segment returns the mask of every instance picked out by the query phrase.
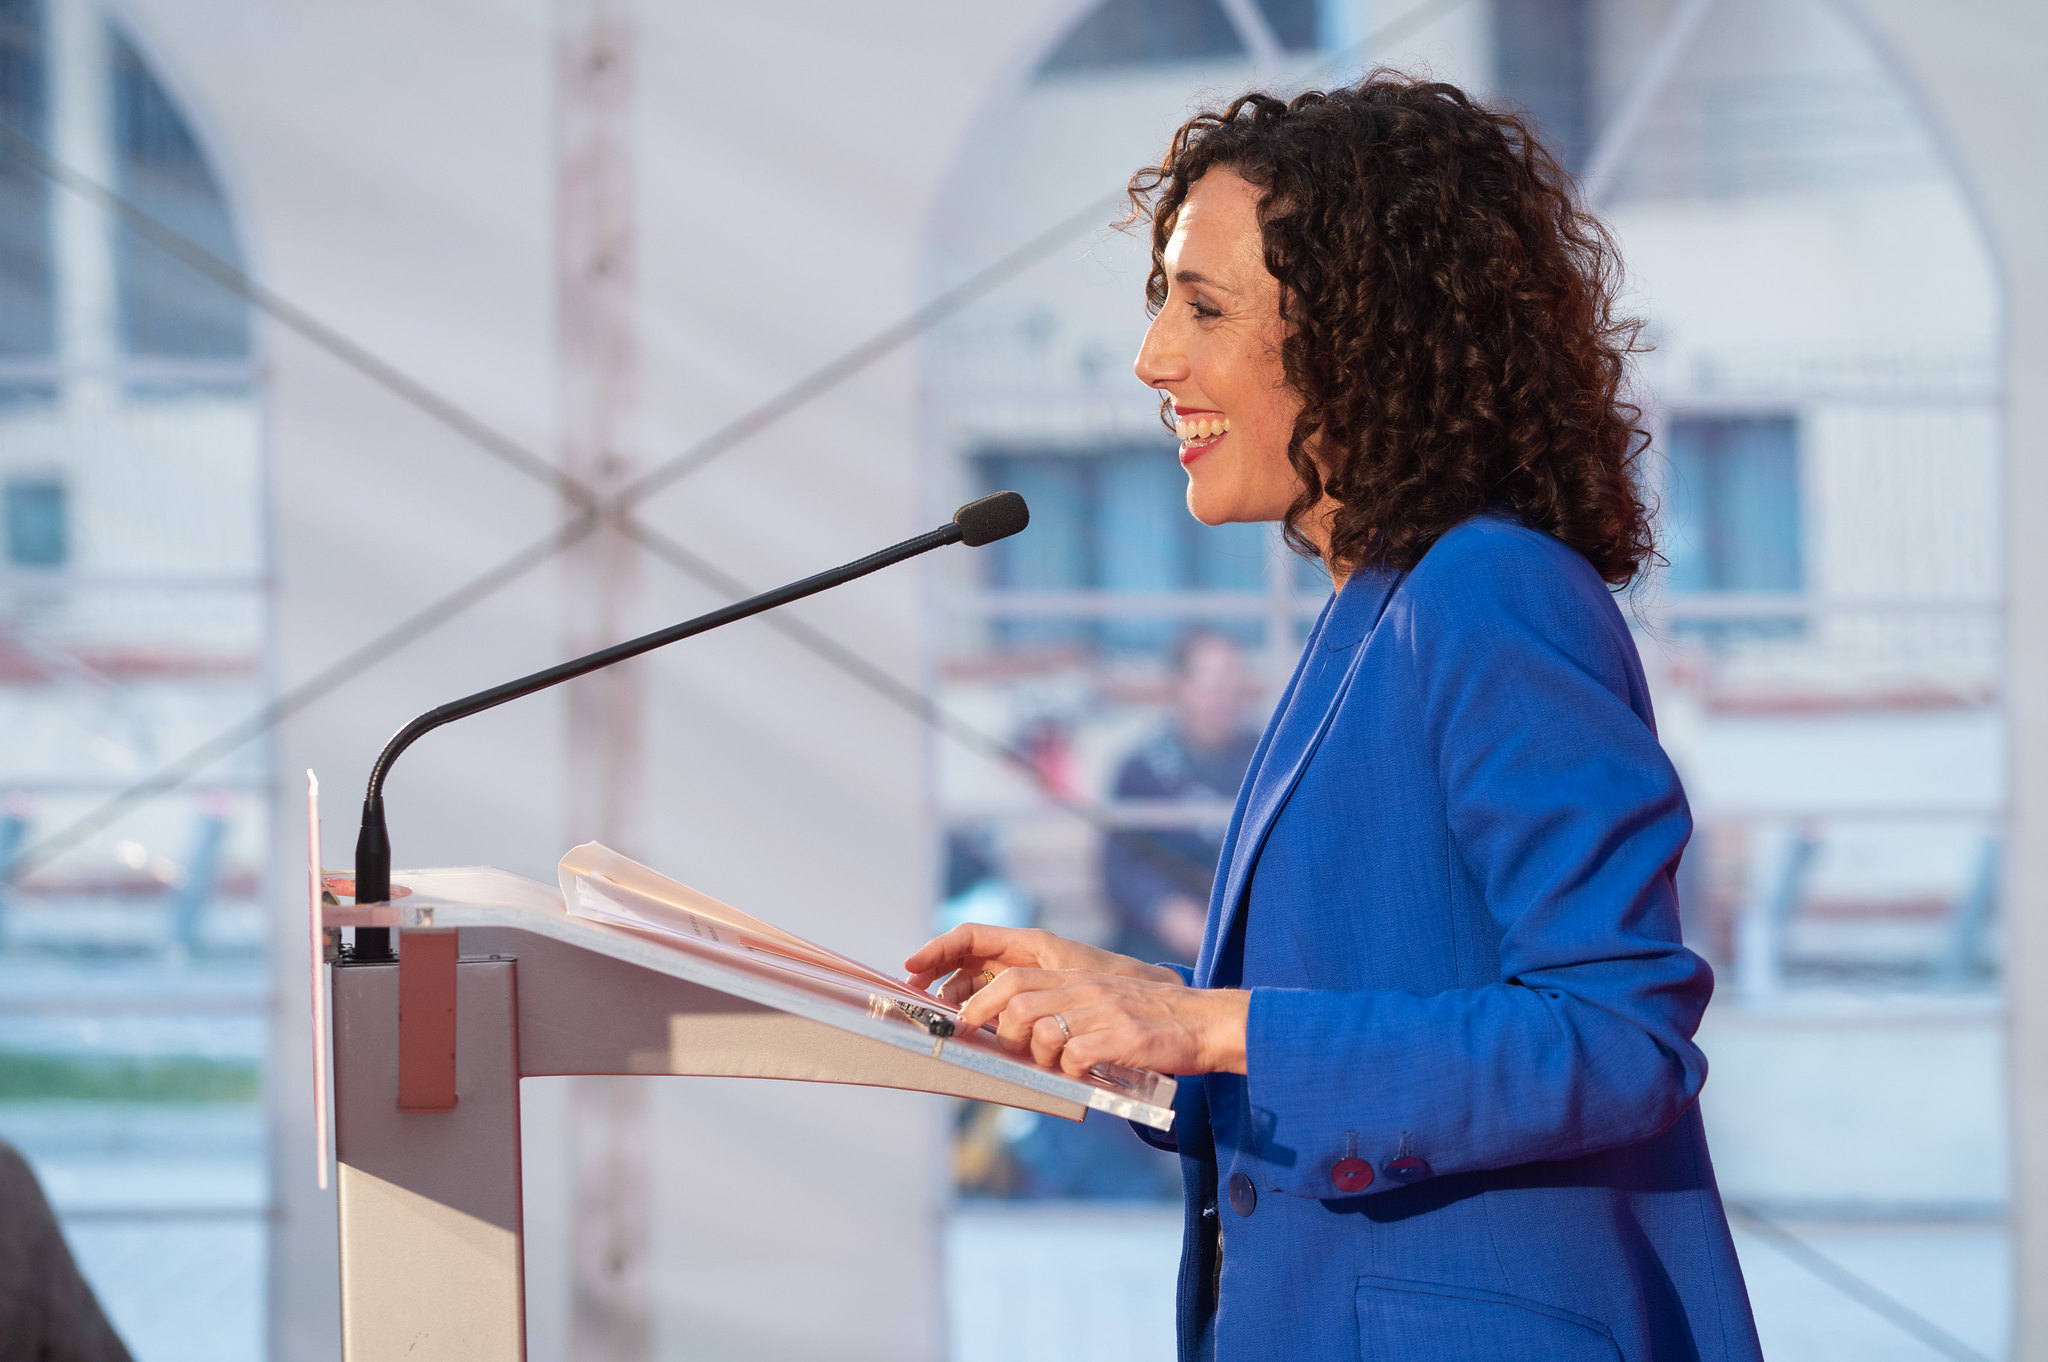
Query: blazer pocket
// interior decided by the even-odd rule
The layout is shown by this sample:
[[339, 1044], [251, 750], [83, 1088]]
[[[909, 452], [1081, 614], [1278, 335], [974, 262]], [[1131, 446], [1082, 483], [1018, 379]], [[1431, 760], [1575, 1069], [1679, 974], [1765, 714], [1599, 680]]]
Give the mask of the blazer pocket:
[[1609, 1330], [1597, 1321], [1557, 1307], [1491, 1291], [1380, 1277], [1361, 1277], [1355, 1289], [1361, 1362], [1620, 1362], [1620, 1353]]

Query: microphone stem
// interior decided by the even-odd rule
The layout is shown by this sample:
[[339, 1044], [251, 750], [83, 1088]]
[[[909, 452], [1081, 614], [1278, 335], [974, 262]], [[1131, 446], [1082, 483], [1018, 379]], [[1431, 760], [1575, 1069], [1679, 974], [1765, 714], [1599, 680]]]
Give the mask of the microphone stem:
[[[958, 523], [951, 523], [866, 557], [684, 621], [439, 706], [411, 720], [390, 739], [374, 763], [368, 782], [355, 860], [355, 898], [358, 903], [388, 902], [390, 896], [390, 850], [382, 799], [383, 785], [396, 758], [422, 735], [441, 726], [698, 634], [841, 585], [912, 557], [961, 540], [964, 532]], [[358, 928], [355, 959], [390, 959], [388, 929]]]

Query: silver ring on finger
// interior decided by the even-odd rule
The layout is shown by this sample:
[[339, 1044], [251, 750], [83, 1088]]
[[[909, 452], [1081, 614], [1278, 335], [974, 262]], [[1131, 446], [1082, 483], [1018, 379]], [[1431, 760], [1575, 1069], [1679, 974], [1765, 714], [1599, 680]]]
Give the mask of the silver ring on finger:
[[1054, 1013], [1051, 1017], [1061, 1031], [1065, 1040], [1072, 1041], [1072, 1032], [1065, 1018], [1060, 1013]]

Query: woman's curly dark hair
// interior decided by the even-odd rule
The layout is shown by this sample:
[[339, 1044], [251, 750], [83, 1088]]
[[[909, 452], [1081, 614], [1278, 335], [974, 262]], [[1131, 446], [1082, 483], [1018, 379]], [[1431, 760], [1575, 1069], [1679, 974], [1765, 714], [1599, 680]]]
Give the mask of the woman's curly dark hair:
[[1637, 479], [1648, 438], [1623, 390], [1640, 323], [1616, 312], [1620, 260], [1610, 235], [1578, 201], [1570, 178], [1518, 115], [1483, 108], [1455, 87], [1376, 70], [1351, 87], [1303, 94], [1287, 102], [1256, 92], [1190, 119], [1174, 133], [1162, 163], [1137, 172], [1128, 186], [1137, 217], [1152, 222], [1148, 304], [1156, 315], [1168, 293], [1162, 255], [1189, 189], [1209, 170], [1226, 167], [1260, 189], [1265, 264], [1282, 286], [1284, 376], [1304, 400], [1287, 453], [1305, 486], [1286, 516], [1286, 539], [1298, 552], [1315, 556], [1298, 525], [1326, 493], [1337, 502], [1329, 559], [1345, 568], [1411, 568], [1448, 529], [1481, 510], [1505, 511], [1581, 552], [1611, 585], [1627, 585], [1654, 555], [1650, 510]]

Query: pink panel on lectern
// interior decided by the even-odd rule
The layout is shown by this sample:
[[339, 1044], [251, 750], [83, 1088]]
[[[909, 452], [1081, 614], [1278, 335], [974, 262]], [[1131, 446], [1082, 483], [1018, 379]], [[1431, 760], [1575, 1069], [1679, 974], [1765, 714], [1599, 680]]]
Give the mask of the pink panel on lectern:
[[399, 1057], [398, 1108], [406, 1112], [447, 1112], [456, 1107], [456, 1060], [457, 1038], [456, 1003], [458, 934], [454, 931], [408, 930], [402, 933], [399, 957]]

